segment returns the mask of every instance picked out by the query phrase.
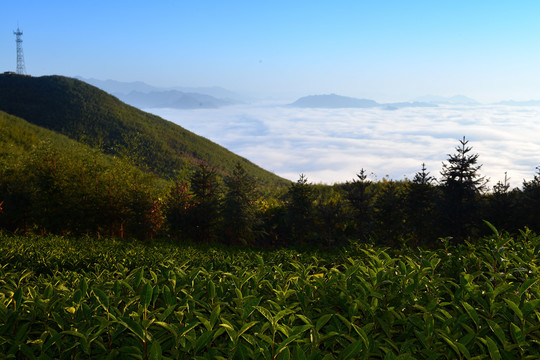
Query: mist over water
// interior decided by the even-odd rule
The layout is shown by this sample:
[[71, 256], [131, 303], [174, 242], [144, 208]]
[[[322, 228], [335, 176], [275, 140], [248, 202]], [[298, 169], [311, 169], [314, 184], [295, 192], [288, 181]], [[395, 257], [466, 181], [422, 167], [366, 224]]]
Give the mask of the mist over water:
[[297, 180], [300, 173], [305, 173], [310, 182], [334, 183], [352, 180], [362, 167], [366, 170], [372, 179], [380, 179], [386, 176], [398, 180], [412, 178], [424, 162], [431, 175], [439, 178], [442, 164], [455, 150], [459, 140], [465, 135], [473, 149], [472, 153], [479, 153], [479, 163], [483, 165], [480, 173], [490, 179], [490, 187], [504, 178], [504, 172], [509, 173], [511, 187], [520, 187], [524, 179], [529, 180], [534, 176], [536, 166], [540, 166], [540, 107], [525, 107], [494, 105], [462, 106], [443, 106], [431, 108], [405, 108], [394, 110], [372, 109], [301, 109], [265, 104], [251, 104], [212, 109], [191, 110], [159, 109], [146, 110], [207, 138], [250, 160], [262, 167], [290, 180]]

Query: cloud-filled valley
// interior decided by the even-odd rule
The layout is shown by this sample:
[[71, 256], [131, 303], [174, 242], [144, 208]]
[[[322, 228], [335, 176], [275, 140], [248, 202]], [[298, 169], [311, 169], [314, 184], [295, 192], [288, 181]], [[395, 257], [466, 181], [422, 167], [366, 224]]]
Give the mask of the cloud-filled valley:
[[540, 131], [540, 107], [517, 107], [497, 105], [459, 106], [442, 106], [430, 108], [404, 108], [390, 111], [378, 108], [362, 109], [300, 109], [270, 104], [255, 104], [251, 105], [238, 105], [216, 109], [184, 110], [162, 108], [149, 111], [207, 138], [254, 162], [262, 167], [288, 179], [297, 180], [300, 173], [305, 173], [310, 182], [334, 183], [352, 180], [362, 167], [375, 179], [380, 179], [387, 175], [393, 179], [412, 178], [424, 162], [431, 174], [439, 179], [442, 163], [449, 155], [454, 153], [459, 140], [465, 135], [473, 149], [472, 153], [479, 153], [479, 163], [483, 165], [480, 173], [491, 179], [490, 186], [504, 178], [504, 172], [508, 173], [512, 187], [521, 186], [523, 179], [530, 180], [534, 175], [536, 166], [540, 165], [540, 143], [537, 138]]

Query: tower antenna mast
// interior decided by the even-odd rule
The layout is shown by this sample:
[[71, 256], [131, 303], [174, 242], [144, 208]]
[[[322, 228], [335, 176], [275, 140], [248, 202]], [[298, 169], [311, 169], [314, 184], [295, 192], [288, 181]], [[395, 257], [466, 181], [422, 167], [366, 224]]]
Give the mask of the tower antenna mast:
[[22, 75], [26, 74], [25, 64], [23, 51], [22, 44], [23, 40], [22, 39], [23, 32], [18, 27], [16, 31], [12, 32], [16, 35], [17, 63], [17, 68], [16, 70], [17, 74], [21, 74]]

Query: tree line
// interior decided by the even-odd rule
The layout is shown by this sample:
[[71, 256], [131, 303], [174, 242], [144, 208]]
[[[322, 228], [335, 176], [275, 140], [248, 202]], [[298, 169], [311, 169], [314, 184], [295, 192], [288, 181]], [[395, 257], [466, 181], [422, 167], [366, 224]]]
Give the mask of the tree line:
[[540, 167], [532, 180], [523, 182], [522, 187], [511, 189], [507, 179], [488, 189], [486, 179], [482, 176], [478, 158], [464, 137], [443, 165], [438, 181], [423, 165], [411, 180], [394, 180], [385, 178], [377, 182], [368, 179], [367, 172], [363, 169], [350, 181], [333, 185], [313, 185], [303, 174], [287, 188], [263, 187], [238, 162], [230, 175], [226, 176], [202, 162], [195, 170], [167, 182], [120, 159], [112, 160], [88, 151], [60, 152], [44, 143], [27, 154], [4, 159], [0, 172], [0, 228], [10, 232], [147, 238], [167, 236], [177, 240], [234, 245], [271, 247], [286, 246], [317, 246], [334, 247], [346, 244], [349, 240], [371, 241], [393, 246], [406, 244], [433, 246], [439, 238], [451, 238], [457, 242], [476, 238], [491, 230], [482, 220], [488, 221], [500, 230], [512, 232], [527, 227], [536, 232], [540, 231], [540, 219], [534, 214], [540, 203]]

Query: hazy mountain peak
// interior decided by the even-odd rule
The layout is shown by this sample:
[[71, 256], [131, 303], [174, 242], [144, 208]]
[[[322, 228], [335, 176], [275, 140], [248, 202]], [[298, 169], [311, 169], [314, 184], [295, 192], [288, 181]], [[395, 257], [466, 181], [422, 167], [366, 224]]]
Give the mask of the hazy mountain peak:
[[364, 108], [375, 107], [379, 105], [378, 103], [372, 100], [366, 99], [359, 99], [345, 96], [341, 96], [333, 93], [332, 94], [320, 95], [312, 95], [300, 98], [293, 103], [288, 105], [294, 107], [331, 108]]
[[449, 97], [445, 97], [436, 95], [426, 95], [417, 98], [413, 101], [428, 103], [437, 104], [460, 105], [474, 105], [479, 103], [475, 100], [463, 95], [457, 95]]

